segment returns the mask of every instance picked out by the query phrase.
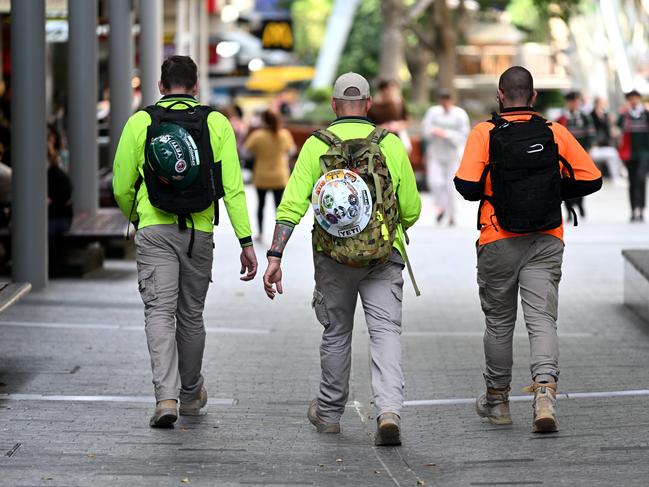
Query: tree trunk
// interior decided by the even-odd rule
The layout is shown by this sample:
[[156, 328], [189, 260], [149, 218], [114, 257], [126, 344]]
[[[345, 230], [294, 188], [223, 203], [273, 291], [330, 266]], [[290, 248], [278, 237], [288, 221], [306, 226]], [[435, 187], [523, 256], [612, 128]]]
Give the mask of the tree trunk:
[[437, 88], [448, 90], [455, 97], [454, 81], [456, 73], [456, 52], [457, 36], [453, 25], [451, 21], [449, 9], [445, 0], [435, 0], [432, 6], [432, 17], [436, 38], [434, 52], [439, 68], [437, 79]]
[[[404, 62], [405, 42], [403, 31], [403, 21], [405, 14], [405, 8], [402, 0], [381, 0], [381, 6], [383, 21], [383, 30], [381, 42], [382, 44], [379, 67], [379, 77], [384, 80], [399, 80], [399, 71]], [[372, 42], [369, 38], [367, 42]]]
[[428, 74], [428, 66], [430, 65], [432, 58], [430, 51], [426, 49], [421, 48], [419, 49], [409, 49], [406, 54], [406, 57], [411, 78], [412, 91], [411, 96], [413, 102], [420, 105], [428, 105], [430, 102], [430, 91], [431, 87], [430, 78]]

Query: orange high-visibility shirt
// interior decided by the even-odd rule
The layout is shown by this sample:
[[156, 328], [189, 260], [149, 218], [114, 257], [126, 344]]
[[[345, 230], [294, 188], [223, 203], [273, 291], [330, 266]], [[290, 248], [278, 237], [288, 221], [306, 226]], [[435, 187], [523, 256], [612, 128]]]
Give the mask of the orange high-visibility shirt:
[[[489, 122], [481, 122], [474, 127], [468, 137], [461, 163], [456, 173], [456, 185], [464, 183], [479, 183], [485, 169], [489, 162], [489, 150], [490, 130], [495, 126]], [[572, 167], [576, 181], [592, 182], [585, 194], [597, 191], [601, 185], [601, 174], [589, 155], [565, 127], [557, 123], [552, 123], [550, 127], [554, 134], [555, 141], [558, 145], [559, 154], [565, 158]], [[493, 206], [487, 201], [483, 201], [478, 218], [480, 229], [479, 245], [482, 245], [502, 239], [521, 236], [525, 234], [507, 232], [499, 226]], [[500, 115], [509, 121], [528, 120], [535, 112], [523, 109], [514, 111], [505, 111]], [[559, 227], [543, 232], [563, 240], [563, 222]], [[487, 174], [483, 191], [486, 196], [492, 196], [491, 175]]]

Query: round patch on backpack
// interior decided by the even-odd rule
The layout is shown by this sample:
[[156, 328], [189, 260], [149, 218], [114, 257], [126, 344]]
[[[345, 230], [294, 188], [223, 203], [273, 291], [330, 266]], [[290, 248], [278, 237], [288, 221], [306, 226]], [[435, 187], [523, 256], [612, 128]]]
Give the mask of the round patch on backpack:
[[317, 222], [326, 232], [337, 237], [347, 238], [358, 234], [363, 231], [371, 219], [372, 209], [372, 200], [368, 186], [358, 174], [345, 169], [329, 171], [319, 179], [313, 189], [311, 201]]
[[155, 175], [166, 184], [182, 189], [186, 188], [196, 181], [200, 173], [200, 158], [197, 146], [192, 136], [180, 125], [171, 123], [158, 126], [154, 129], [146, 151], [146, 163]]

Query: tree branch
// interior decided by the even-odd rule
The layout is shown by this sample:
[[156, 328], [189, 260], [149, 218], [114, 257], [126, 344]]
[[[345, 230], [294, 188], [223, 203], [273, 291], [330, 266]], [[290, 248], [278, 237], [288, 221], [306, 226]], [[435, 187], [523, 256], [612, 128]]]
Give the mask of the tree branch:
[[435, 46], [435, 35], [427, 36], [419, 26], [414, 24], [406, 27], [411, 30], [415, 35], [420, 43], [427, 49], [434, 52]]
[[427, 8], [432, 4], [434, 0], [418, 0], [408, 11], [404, 17], [403, 22], [404, 27], [409, 27], [412, 22]]

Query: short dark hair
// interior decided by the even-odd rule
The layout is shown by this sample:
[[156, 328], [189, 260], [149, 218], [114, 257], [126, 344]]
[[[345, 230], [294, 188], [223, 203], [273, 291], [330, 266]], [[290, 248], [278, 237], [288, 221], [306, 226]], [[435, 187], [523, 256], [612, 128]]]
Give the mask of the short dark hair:
[[169, 90], [173, 87], [182, 87], [188, 90], [192, 88], [196, 85], [198, 80], [197, 71], [197, 66], [193, 60], [188, 56], [175, 55], [166, 59], [163, 63], [161, 69], [161, 81], [164, 88]]
[[581, 96], [581, 94], [577, 91], [570, 91], [564, 95], [564, 99], [567, 101], [573, 101], [578, 100]]
[[379, 81], [378, 86], [377, 85], [378, 90], [382, 91], [394, 85], [395, 86], [397, 85], [396, 81], [392, 79], [384, 79]]
[[507, 69], [500, 77], [498, 86], [508, 100], [516, 102], [523, 102], [527, 103], [531, 102], [534, 90], [533, 85], [533, 79], [531, 74], [528, 70], [521, 66], [514, 66]]
[[640, 92], [634, 89], [634, 90], [631, 91], [625, 94], [625, 97], [627, 100], [632, 97], [641, 97], [641, 96]]

